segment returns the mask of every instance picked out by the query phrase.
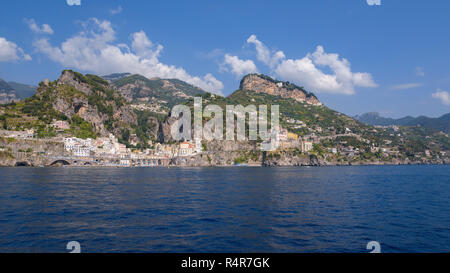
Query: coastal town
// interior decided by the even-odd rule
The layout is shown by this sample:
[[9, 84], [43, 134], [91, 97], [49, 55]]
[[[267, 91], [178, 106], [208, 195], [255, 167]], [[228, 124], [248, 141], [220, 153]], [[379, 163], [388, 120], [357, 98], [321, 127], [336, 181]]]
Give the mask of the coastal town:
[[[438, 129], [415, 126], [373, 126], [363, 123], [323, 105], [314, 94], [288, 82], [280, 82], [265, 75], [249, 74], [242, 79], [239, 89], [227, 97], [216, 96], [178, 80], [148, 79], [139, 75], [123, 74], [120, 78], [109, 76], [84, 75], [70, 70], [64, 70], [56, 81], [43, 80], [33, 96], [23, 100], [0, 105], [0, 166], [102, 166], [121, 167], [182, 166], [186, 167], [229, 166], [316, 166], [339, 165], [434, 164], [450, 164], [450, 139], [446, 127]], [[265, 141], [261, 138], [239, 137], [227, 140], [185, 137], [174, 139], [172, 129], [178, 118], [172, 115], [170, 109], [177, 105], [191, 106], [196, 110], [195, 98], [201, 99], [203, 105], [215, 105], [224, 110], [228, 105], [234, 106], [253, 105], [278, 106], [280, 110], [278, 128], [273, 128], [270, 140]], [[203, 121], [206, 127], [208, 120], [204, 117]]]
[[[209, 153], [203, 150], [203, 144], [192, 141], [185, 141], [168, 144], [148, 142], [151, 148], [145, 149], [137, 149], [129, 148], [124, 144], [120, 143], [116, 137], [112, 134], [107, 137], [99, 137], [95, 139], [89, 138], [85, 139], [73, 137], [66, 137], [60, 136], [52, 138], [42, 139], [37, 138], [34, 130], [16, 131], [12, 131], [0, 130], [0, 137], [7, 140], [11, 143], [15, 143], [16, 141], [51, 142], [63, 145], [65, 151], [61, 154], [47, 153], [47, 151], [37, 151], [44, 157], [48, 157], [54, 159], [56, 163], [60, 163], [64, 165], [74, 165], [119, 166], [154, 166], [169, 165], [172, 160], [176, 158], [184, 158]], [[313, 149], [313, 141], [302, 141], [295, 133], [290, 133], [285, 129], [280, 129], [279, 140], [281, 149], [297, 148], [306, 153]], [[54, 128], [60, 132], [70, 129], [68, 123], [63, 121], [57, 121], [53, 123]], [[19, 155], [26, 152], [24, 149], [14, 149], [14, 144], [9, 147], [12, 154]], [[135, 135], [130, 135], [131, 144], [136, 144], [134, 141]], [[0, 147], [0, 151], [6, 152], [8, 149], [4, 147]]]
[[[84, 139], [71, 136], [64, 136], [64, 132], [70, 129], [70, 125], [66, 121], [56, 120], [51, 124], [59, 136], [41, 139], [37, 137], [33, 129], [20, 131], [0, 130], [0, 140], [11, 145], [0, 145], [0, 152], [10, 154], [12, 158], [17, 158], [16, 166], [34, 166], [35, 164], [27, 161], [32, 153], [44, 159], [45, 165], [58, 166], [92, 166], [143, 167], [181, 165], [187, 166], [196, 161], [198, 156], [206, 156], [210, 158], [216, 151], [208, 149], [205, 142], [184, 141], [169, 143], [148, 142], [150, 148], [140, 149], [129, 147], [121, 142], [112, 133], [107, 137], [88, 138]], [[303, 121], [292, 119], [286, 119], [286, 123], [293, 128], [304, 128], [310, 133], [302, 137], [279, 126], [277, 152], [284, 152], [294, 151], [306, 156], [315, 156], [319, 155], [323, 157], [322, 165], [327, 165], [326, 161], [327, 157], [339, 156], [345, 158], [347, 162], [352, 162], [352, 159], [360, 157], [365, 151], [351, 145], [344, 141], [340, 141], [335, 146], [324, 149], [324, 144], [331, 140], [335, 141], [342, 138], [351, 138], [369, 145], [371, 153], [378, 154], [383, 158], [395, 158], [400, 157], [400, 151], [387, 139], [384, 146], [377, 146], [369, 140], [365, 139], [360, 135], [352, 132], [349, 128], [345, 128], [345, 132], [338, 134], [333, 131], [333, 126], [325, 129], [318, 126], [309, 129]], [[417, 154], [417, 163], [426, 162], [431, 159], [437, 162], [448, 163], [446, 160], [448, 151], [440, 151], [436, 153], [426, 149], [423, 154]], [[391, 132], [392, 136], [402, 137], [398, 126], [376, 126], [374, 130], [385, 130]], [[56, 151], [50, 151], [33, 147], [42, 147], [41, 142], [52, 143], [63, 148]], [[137, 135], [131, 134], [129, 143], [133, 146], [137, 144]], [[234, 165], [247, 165], [247, 162], [233, 160]], [[32, 144], [25, 149], [19, 142]], [[262, 164], [257, 160], [250, 165], [257, 166]], [[391, 160], [383, 164], [393, 163]]]

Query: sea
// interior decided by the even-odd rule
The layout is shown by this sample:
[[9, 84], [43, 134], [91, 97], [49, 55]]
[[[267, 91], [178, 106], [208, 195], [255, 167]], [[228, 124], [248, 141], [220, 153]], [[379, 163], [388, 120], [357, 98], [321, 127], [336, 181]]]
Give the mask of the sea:
[[137, 252], [141, 253], [230, 252], [247, 253], [368, 253], [367, 244], [373, 241], [378, 242], [382, 253], [415, 252], [450, 252], [450, 169], [448, 165], [407, 165], [401, 166], [278, 167], [272, 168], [248, 167], [198, 168], [77, 168], [0, 168], [0, 252], [41, 253], [68, 253], [68, 242], [77, 242], [80, 252], [97, 253]]

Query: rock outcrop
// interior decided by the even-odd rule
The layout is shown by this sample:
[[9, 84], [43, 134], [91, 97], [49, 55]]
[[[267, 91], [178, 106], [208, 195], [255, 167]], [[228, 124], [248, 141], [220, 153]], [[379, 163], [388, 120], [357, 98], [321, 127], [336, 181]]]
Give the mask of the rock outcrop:
[[119, 136], [123, 128], [130, 128], [130, 126], [137, 125], [137, 118], [132, 108], [128, 105], [120, 94], [112, 89], [107, 82], [98, 77], [91, 75], [84, 76], [76, 72], [65, 70], [56, 82], [49, 82], [41, 83], [36, 92], [36, 96], [49, 99], [52, 103], [53, 109], [71, 119], [75, 114], [92, 125], [96, 133], [102, 136], [108, 136], [110, 132]]
[[276, 96], [280, 96], [284, 98], [288, 98], [293, 99], [299, 102], [304, 102], [313, 105], [321, 106], [322, 104], [317, 98], [314, 94], [307, 92], [302, 88], [288, 82], [284, 82], [275, 80], [267, 76], [255, 74], [251, 74], [244, 77], [241, 82], [240, 86], [240, 90], [250, 90], [259, 93], [265, 93]]

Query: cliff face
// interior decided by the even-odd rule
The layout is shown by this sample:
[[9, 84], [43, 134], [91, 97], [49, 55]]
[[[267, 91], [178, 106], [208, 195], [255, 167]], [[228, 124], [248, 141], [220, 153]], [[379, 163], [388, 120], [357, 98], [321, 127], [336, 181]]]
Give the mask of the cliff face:
[[111, 133], [120, 136], [122, 129], [131, 127], [137, 125], [137, 119], [136, 115], [120, 94], [112, 89], [107, 82], [98, 77], [91, 75], [84, 76], [76, 72], [65, 70], [58, 80], [54, 82], [46, 81], [39, 86], [36, 92], [36, 97], [40, 99], [46, 99], [50, 101], [53, 109], [70, 119], [76, 115], [92, 125], [95, 132], [102, 136], [107, 136]]
[[304, 102], [313, 105], [322, 105], [314, 94], [306, 92], [304, 89], [290, 83], [275, 80], [269, 77], [264, 75], [251, 74], [244, 77], [241, 82], [240, 86], [240, 90], [250, 90], [259, 93], [265, 93], [276, 96], [280, 96], [284, 98], [288, 98], [293, 99], [299, 102]]

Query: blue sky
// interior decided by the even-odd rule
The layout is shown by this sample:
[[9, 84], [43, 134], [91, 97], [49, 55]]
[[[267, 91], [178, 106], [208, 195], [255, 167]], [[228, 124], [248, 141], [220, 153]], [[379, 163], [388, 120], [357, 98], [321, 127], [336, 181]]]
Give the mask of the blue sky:
[[376, 110], [385, 116], [394, 117], [426, 115], [435, 117], [449, 112], [450, 71], [447, 66], [450, 62], [449, 1], [419, 1], [381, 0], [381, 5], [368, 5], [367, 0], [246, 1], [223, 1], [205, 0], [191, 1], [73, 0], [70, 6], [65, 0], [35, 1], [16, 0], [3, 3], [0, 12], [0, 79], [35, 84], [46, 78], [57, 79], [62, 69], [69, 68], [83, 72], [103, 75], [112, 72], [126, 72], [139, 73], [149, 77], [179, 78], [208, 90], [227, 95], [238, 88], [240, 79], [245, 73], [258, 72], [301, 85], [313, 92], [329, 107], [350, 115]]

